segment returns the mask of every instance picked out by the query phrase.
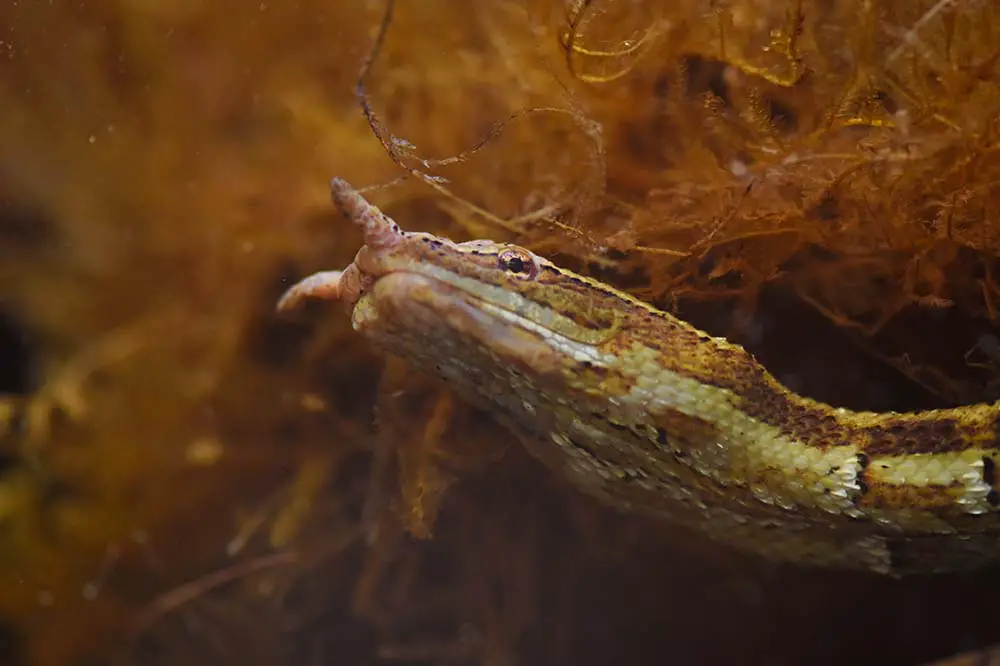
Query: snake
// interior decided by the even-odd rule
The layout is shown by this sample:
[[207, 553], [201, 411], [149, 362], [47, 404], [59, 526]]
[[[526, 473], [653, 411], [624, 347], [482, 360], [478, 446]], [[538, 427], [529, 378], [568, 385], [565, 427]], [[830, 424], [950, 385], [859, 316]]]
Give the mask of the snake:
[[342, 178], [330, 183], [333, 202], [341, 215], [361, 229], [364, 241], [351, 264], [341, 270], [321, 270], [288, 287], [276, 306], [284, 314], [308, 300], [338, 302], [348, 311], [353, 328], [375, 347], [439, 378], [464, 401], [488, 412], [529, 453], [572, 487], [624, 513], [646, 515], [752, 556], [800, 567], [865, 571], [894, 576], [980, 569], [1000, 560], [1000, 402], [905, 413], [857, 411], [830, 405], [790, 391], [743, 347], [707, 333], [665, 311], [598, 280], [575, 273], [515, 244], [479, 239], [459, 243], [427, 232], [406, 231]]

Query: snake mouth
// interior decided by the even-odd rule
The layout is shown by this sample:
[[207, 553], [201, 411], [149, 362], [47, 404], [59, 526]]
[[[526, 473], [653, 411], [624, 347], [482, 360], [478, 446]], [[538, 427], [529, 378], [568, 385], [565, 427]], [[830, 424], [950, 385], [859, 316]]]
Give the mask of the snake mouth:
[[[421, 273], [399, 270], [380, 275], [361, 295], [352, 312], [352, 321], [355, 329], [369, 337], [385, 340], [391, 348], [394, 339], [401, 345], [422, 345], [428, 350], [444, 347], [445, 353], [460, 354], [471, 348], [486, 350], [505, 362], [543, 372], [557, 368], [561, 355], [546, 342], [544, 337], [508, 312], [454, 285]], [[412, 339], [412, 331], [421, 331], [420, 339]]]

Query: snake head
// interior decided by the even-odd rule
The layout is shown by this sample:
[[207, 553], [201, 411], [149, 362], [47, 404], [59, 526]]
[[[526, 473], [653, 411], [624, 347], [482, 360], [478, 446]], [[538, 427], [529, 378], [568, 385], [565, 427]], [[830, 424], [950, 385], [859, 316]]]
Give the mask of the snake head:
[[333, 199], [342, 214], [362, 229], [365, 242], [352, 263], [342, 271], [325, 271], [311, 275], [289, 289], [277, 304], [280, 311], [292, 309], [305, 299], [339, 300], [351, 311], [354, 328], [401, 355], [431, 354], [435, 345], [442, 346], [436, 353], [471, 354], [475, 348], [489, 350], [505, 361], [531, 366], [594, 362], [601, 355], [598, 347], [614, 339], [624, 319], [619, 296], [604, 296], [601, 284], [560, 268], [521, 246], [479, 239], [460, 243], [428, 233], [406, 231], [340, 178], [331, 182]]
[[382, 279], [397, 273], [419, 275], [483, 303], [493, 311], [501, 310], [577, 342], [595, 344], [608, 340], [618, 330], [620, 323], [620, 299], [614, 298], [605, 303], [595, 291], [596, 282], [564, 270], [523, 247], [486, 240], [475, 240], [459, 243], [428, 233], [403, 231], [398, 224], [369, 202], [343, 179], [336, 178], [331, 183], [333, 199], [341, 213], [362, 229], [365, 241], [351, 265], [341, 271], [323, 271], [310, 276], [290, 288], [279, 301], [278, 311], [294, 309], [304, 299], [315, 298], [341, 301], [351, 309]]

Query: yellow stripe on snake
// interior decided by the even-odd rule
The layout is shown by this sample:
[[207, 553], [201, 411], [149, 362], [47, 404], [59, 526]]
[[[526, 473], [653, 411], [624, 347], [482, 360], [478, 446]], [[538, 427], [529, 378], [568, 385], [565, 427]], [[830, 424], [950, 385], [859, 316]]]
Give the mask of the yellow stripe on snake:
[[353, 326], [375, 345], [443, 378], [458, 395], [492, 412], [535, 456], [581, 489], [626, 511], [651, 513], [701, 531], [713, 538], [774, 559], [806, 565], [861, 569], [893, 574], [971, 569], [1000, 559], [1000, 498], [997, 475], [1000, 404], [980, 405], [907, 414], [858, 412], [837, 408], [799, 396], [782, 385], [742, 348], [708, 334], [619, 290], [557, 266], [521, 247], [481, 240], [458, 243], [426, 233], [404, 231], [341, 179], [332, 181], [333, 197], [341, 212], [364, 230], [365, 243], [346, 270], [316, 273], [287, 290], [278, 307], [286, 311], [308, 297], [340, 300], [352, 313]]

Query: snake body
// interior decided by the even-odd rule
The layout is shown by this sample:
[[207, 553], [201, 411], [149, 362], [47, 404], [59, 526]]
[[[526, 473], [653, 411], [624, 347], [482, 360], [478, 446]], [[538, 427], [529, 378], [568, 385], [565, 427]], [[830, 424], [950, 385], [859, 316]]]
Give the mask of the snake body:
[[624, 510], [659, 515], [732, 545], [774, 559], [805, 565], [860, 569], [893, 574], [971, 569], [1000, 559], [1000, 485], [996, 469], [1000, 450], [1000, 404], [985, 404], [915, 413], [856, 412], [820, 403], [788, 390], [740, 346], [710, 335], [617, 289], [559, 267], [521, 247], [481, 240], [458, 243], [426, 233], [404, 231], [341, 179], [333, 180], [333, 197], [341, 212], [364, 230], [365, 243], [347, 269], [314, 274], [288, 290], [278, 306], [286, 311], [307, 297], [339, 300], [351, 311], [353, 326], [375, 345], [441, 377], [461, 396], [493, 413], [536, 457], [584, 491]]

